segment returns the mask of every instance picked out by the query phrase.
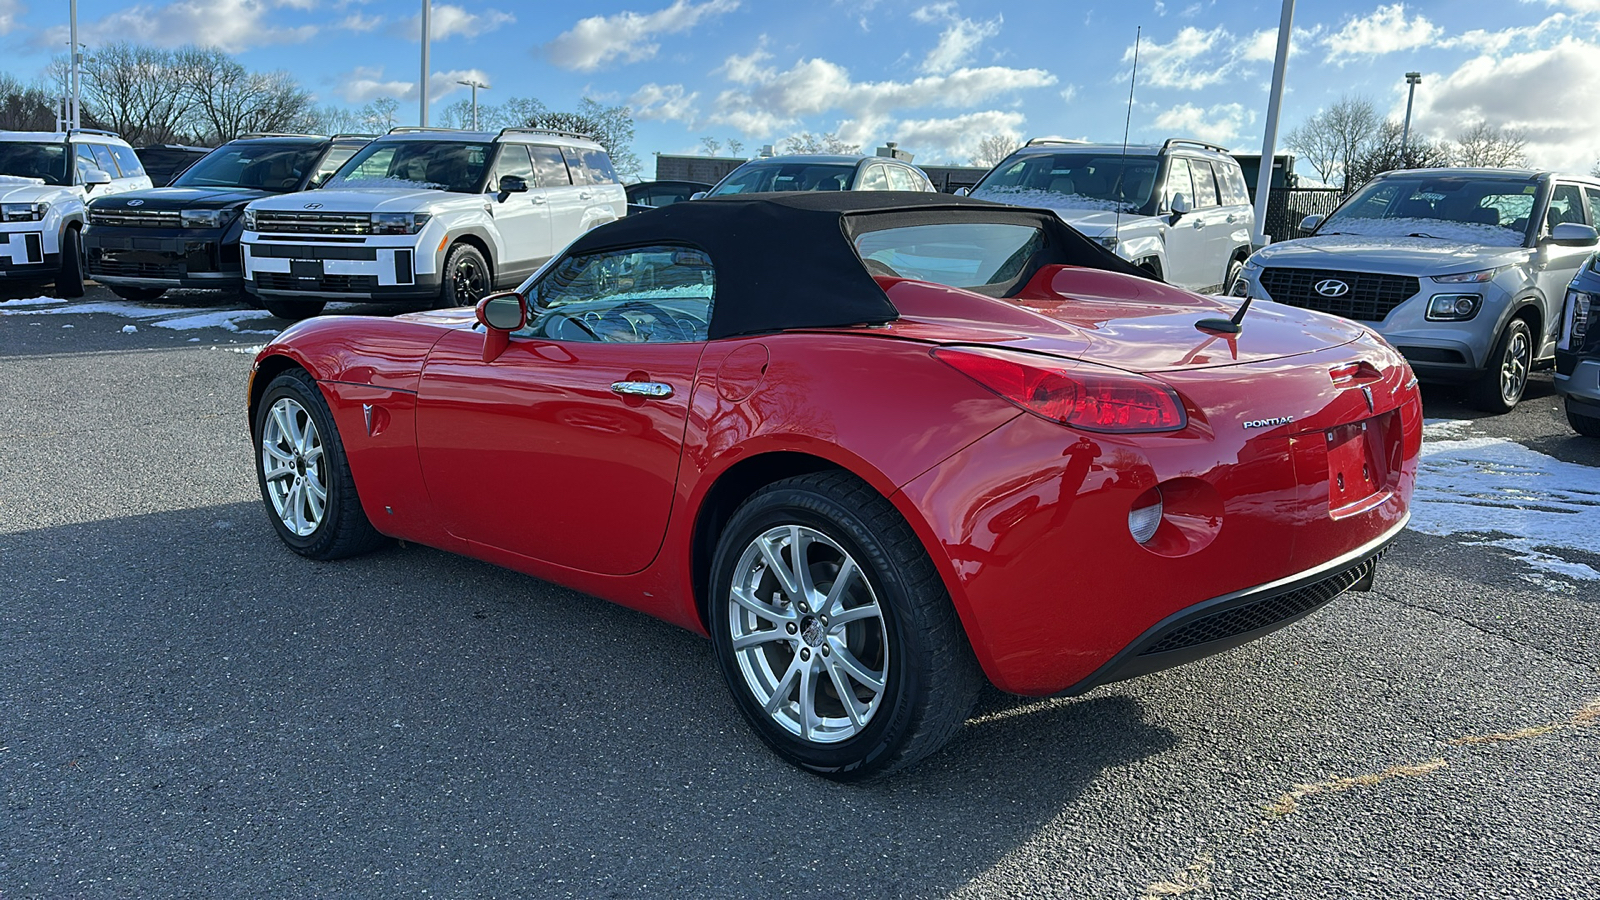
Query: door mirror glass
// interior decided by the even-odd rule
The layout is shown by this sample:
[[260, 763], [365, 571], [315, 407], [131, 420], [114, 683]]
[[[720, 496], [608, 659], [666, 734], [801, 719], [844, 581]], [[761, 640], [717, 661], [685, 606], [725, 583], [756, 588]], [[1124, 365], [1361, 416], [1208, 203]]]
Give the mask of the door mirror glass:
[[524, 177], [516, 175], [504, 175], [499, 178], [499, 190], [501, 194], [524, 192], [529, 190], [528, 183]]
[[476, 317], [478, 322], [489, 329], [507, 332], [518, 330], [525, 324], [525, 315], [526, 307], [520, 294], [512, 291], [492, 294], [481, 299], [476, 306]]
[[1551, 232], [1550, 241], [1555, 244], [1565, 246], [1583, 246], [1595, 244], [1600, 240], [1600, 236], [1595, 227], [1580, 223], [1567, 222], [1555, 225]]
[[1300, 230], [1307, 232], [1314, 231], [1326, 218], [1321, 215], [1310, 215], [1303, 218], [1300, 224]]

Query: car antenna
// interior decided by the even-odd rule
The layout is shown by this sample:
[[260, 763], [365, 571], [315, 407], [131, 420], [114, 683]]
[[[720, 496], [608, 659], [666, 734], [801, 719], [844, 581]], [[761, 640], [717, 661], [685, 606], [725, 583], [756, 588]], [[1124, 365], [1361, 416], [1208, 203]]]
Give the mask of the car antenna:
[[1206, 318], [1196, 322], [1195, 327], [1203, 331], [1225, 334], [1239, 334], [1242, 330], [1241, 322], [1253, 299], [1247, 296], [1244, 301], [1230, 318]]
[[1137, 73], [1139, 47], [1142, 35], [1142, 24], [1136, 28], [1132, 73], [1130, 77], [1130, 90], [1118, 177], [1113, 189], [1113, 194], [1116, 200], [1113, 237], [1120, 245], [1120, 220], [1122, 201], [1122, 188], [1126, 173], [1128, 146]]

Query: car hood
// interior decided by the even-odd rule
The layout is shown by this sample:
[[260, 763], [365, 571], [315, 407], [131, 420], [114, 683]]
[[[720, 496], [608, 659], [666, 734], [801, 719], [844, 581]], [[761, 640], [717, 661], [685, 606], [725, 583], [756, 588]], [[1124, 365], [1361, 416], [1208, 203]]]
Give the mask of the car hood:
[[199, 209], [224, 209], [236, 207], [274, 194], [263, 190], [234, 187], [162, 187], [122, 193], [96, 199], [90, 204], [92, 208], [102, 210], [120, 209], [131, 206], [148, 210]]
[[72, 188], [45, 184], [42, 180], [9, 176], [0, 176], [0, 202], [17, 203], [26, 203], [44, 201], [53, 201], [64, 192], [70, 192]]
[[1496, 246], [1429, 238], [1341, 235], [1311, 236], [1272, 245], [1257, 252], [1250, 262], [1266, 266], [1369, 272], [1387, 274], [1421, 276], [1464, 272], [1526, 262], [1532, 253], [1527, 248]]
[[333, 213], [392, 212], [419, 212], [445, 205], [467, 205], [484, 202], [485, 195], [454, 193], [430, 189], [374, 188], [319, 189], [313, 192], [268, 198], [256, 202], [252, 208], [259, 210], [273, 210], [298, 211], [309, 209]]
[[1123, 213], [1119, 216], [1114, 211], [1096, 210], [1066, 207], [1051, 207], [1052, 211], [1067, 224], [1084, 235], [1092, 237], [1108, 236], [1116, 232], [1151, 222], [1153, 218], [1133, 213]]

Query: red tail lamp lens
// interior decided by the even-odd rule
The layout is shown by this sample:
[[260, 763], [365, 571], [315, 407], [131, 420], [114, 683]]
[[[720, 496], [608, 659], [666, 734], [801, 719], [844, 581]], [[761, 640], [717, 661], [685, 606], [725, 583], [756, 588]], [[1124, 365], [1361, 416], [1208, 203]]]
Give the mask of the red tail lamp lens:
[[1133, 433], [1177, 430], [1183, 428], [1187, 419], [1173, 390], [1146, 377], [1081, 363], [1056, 363], [1045, 358], [1005, 351], [936, 349], [933, 355], [1007, 400], [1039, 416], [1080, 429], [1100, 432]]

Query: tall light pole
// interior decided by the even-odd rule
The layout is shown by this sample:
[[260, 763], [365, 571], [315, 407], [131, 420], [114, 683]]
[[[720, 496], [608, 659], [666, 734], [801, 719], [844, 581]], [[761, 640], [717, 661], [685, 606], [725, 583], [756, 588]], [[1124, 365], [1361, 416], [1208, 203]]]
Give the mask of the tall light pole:
[[1283, 0], [1280, 24], [1261, 158], [1258, 175], [1255, 203], [1255, 229], [1251, 243], [1256, 247], [1265, 246], [1270, 240], [1264, 233], [1275, 155], [1275, 146], [1291, 36], [1295, 0]]
[[477, 91], [480, 89], [490, 89], [489, 85], [480, 82], [474, 79], [457, 81], [456, 83], [461, 85], [468, 86], [472, 89], [472, 130], [477, 131], [479, 126], [478, 117], [478, 112]]
[[81, 127], [80, 104], [80, 69], [81, 55], [77, 38], [77, 0], [70, 0], [70, 38], [71, 70], [70, 81], [71, 99], [67, 117], [68, 127], [73, 129]]
[[424, 127], [428, 126], [429, 116], [430, 34], [431, 0], [422, 0], [421, 25], [421, 68], [419, 125]]
[[1408, 100], [1403, 130], [1401, 150], [1402, 162], [1404, 165], [1406, 160], [1415, 88], [1421, 81], [1421, 74], [1417, 72], [1408, 72], [1405, 77], [1409, 86], [1408, 95]]

